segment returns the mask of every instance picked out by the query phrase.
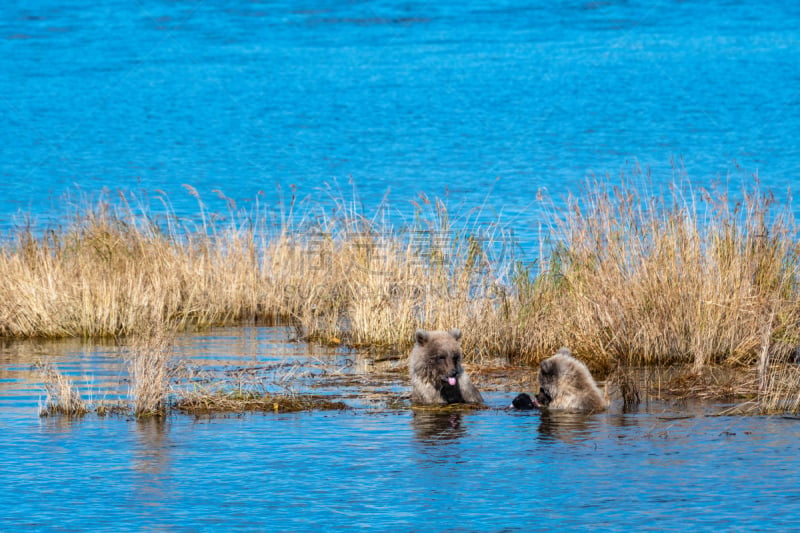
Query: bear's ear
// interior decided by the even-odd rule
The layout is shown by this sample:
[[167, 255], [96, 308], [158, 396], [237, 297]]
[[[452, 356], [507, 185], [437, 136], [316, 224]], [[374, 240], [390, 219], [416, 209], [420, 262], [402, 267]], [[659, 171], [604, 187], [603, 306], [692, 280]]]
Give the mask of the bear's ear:
[[543, 360], [540, 364], [540, 368], [543, 375], [557, 375], [557, 365], [554, 360], [548, 359]]
[[416, 343], [422, 346], [423, 345], [428, 342], [429, 338], [429, 333], [426, 331], [421, 329], [417, 329], [415, 333], [415, 339]]
[[452, 328], [454, 329], [449, 330], [450, 335], [457, 341], [461, 339], [462, 334], [461, 330], [457, 328]]

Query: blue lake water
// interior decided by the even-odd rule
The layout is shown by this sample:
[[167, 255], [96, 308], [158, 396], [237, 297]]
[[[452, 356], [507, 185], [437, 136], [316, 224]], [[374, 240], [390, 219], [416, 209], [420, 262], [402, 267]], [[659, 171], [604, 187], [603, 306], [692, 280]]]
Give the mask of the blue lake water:
[[[681, 530], [689, 525], [702, 530], [796, 530], [800, 508], [800, 422], [790, 417], [715, 417], [721, 406], [650, 401], [627, 414], [616, 404], [608, 413], [589, 415], [507, 411], [513, 392], [485, 391], [489, 410], [459, 412], [412, 411], [407, 405], [408, 382], [402, 374], [370, 372], [357, 354], [329, 351], [289, 341], [284, 328], [228, 328], [213, 334], [180, 336], [173, 355], [208, 369], [259, 368], [277, 361], [307, 361], [316, 377], [314, 391], [343, 398], [351, 409], [290, 414], [275, 413], [202, 417], [174, 414], [163, 420], [91, 415], [76, 420], [36, 416], [43, 392], [31, 363], [40, 358], [54, 363], [80, 387], [86, 400], [124, 396], [127, 386], [121, 348], [93, 346], [75, 341], [6, 343], [0, 353], [0, 521], [5, 529], [151, 531], [253, 530], [260, 531], [353, 530], [398, 531], [529, 531], [534, 529]], [[331, 387], [344, 374], [357, 379]], [[301, 392], [305, 376], [291, 382]]]
[[244, 204], [257, 198], [269, 205], [288, 200], [292, 184], [301, 196], [325, 197], [315, 189], [331, 182], [349, 194], [351, 179], [367, 207], [375, 206], [385, 196], [402, 211], [420, 190], [468, 209], [481, 205], [504, 216], [522, 234], [541, 216], [532, 207], [539, 188], [556, 198], [579, 190], [588, 178], [651, 170], [656, 185], [672, 181], [681, 168], [695, 184], [732, 181], [735, 189], [757, 171], [763, 184], [781, 195], [800, 177], [800, 4], [792, 0], [757, 2], [654, 1], [650, 2], [463, 2], [310, 2], [111, 0], [104, 2], [41, 0], [5, 2], [0, 11], [0, 212], [4, 226], [18, 210], [39, 216], [61, 206], [64, 192], [93, 194], [102, 189], [167, 193], [176, 211], [196, 214], [197, 202], [181, 185], [192, 185], [206, 202], [221, 208], [214, 189]]
[[[194, 216], [198, 209], [189, 184], [212, 209], [225, 209], [215, 189], [242, 205], [287, 203], [292, 193], [324, 200], [326, 184], [345, 197], [354, 186], [368, 210], [386, 198], [402, 217], [411, 217], [416, 193], [446, 197], [450, 205], [497, 214], [519, 234], [534, 234], [542, 216], [535, 199], [541, 189], [556, 200], [579, 191], [588, 178], [611, 182], [640, 171], [657, 188], [680, 179], [699, 186], [751, 183], [753, 173], [782, 200], [800, 177], [800, 4], [793, 0], [766, 1], [540, 2], [269, 2], [10, 0], [0, 6], [0, 224], [4, 232], [28, 215], [43, 222], [58, 221], [65, 208], [63, 197], [97, 196], [102, 190], [135, 192], [144, 204], [165, 194], [179, 215]], [[324, 380], [323, 394], [348, 394], [349, 411], [202, 419], [175, 415], [162, 423], [90, 416], [76, 421], [37, 417], [42, 388], [30, 366], [38, 359], [55, 362], [76, 381], [87, 398], [124, 396], [125, 371], [116, 346], [77, 343], [7, 343], [0, 350], [0, 521], [1, 529], [80, 530], [248, 530], [527, 531], [537, 528], [648, 529], [798, 529], [799, 425], [793, 419], [709, 417], [715, 407], [652, 403], [638, 411], [570, 418], [506, 412], [512, 391], [486, 393], [492, 410], [434, 416], [388, 406], [384, 398], [402, 396], [408, 383], [392, 376], [375, 389], [347, 355], [287, 341], [280, 331], [244, 328], [184, 338], [175, 349], [213, 369], [303, 357], [354, 375], [356, 381]]]
[[350, 412], [202, 420], [180, 417], [162, 423], [90, 418], [70, 425], [53, 419], [5, 422], [0, 442], [4, 450], [15, 449], [15, 459], [6, 451], [0, 459], [0, 485], [5, 495], [0, 517], [5, 527], [36, 527], [49, 530], [182, 531], [219, 530], [297, 531], [344, 530], [405, 531], [529, 531], [538, 529], [645, 530], [682, 530], [688, 526], [701, 530], [795, 530], [798, 525], [799, 426], [796, 421], [737, 418], [661, 421], [650, 415], [599, 415], [586, 420], [541, 420], [540, 415], [470, 414], [456, 421], [432, 421], [435, 430], [423, 430], [410, 412], [368, 413]]

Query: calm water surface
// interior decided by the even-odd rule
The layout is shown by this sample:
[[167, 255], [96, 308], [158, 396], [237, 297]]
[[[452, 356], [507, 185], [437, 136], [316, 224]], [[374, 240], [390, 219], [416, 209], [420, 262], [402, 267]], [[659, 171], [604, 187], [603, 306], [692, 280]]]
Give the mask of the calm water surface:
[[[796, 529], [800, 524], [800, 420], [777, 417], [714, 417], [720, 407], [653, 402], [632, 413], [622, 413], [617, 405], [607, 414], [581, 415], [512, 412], [504, 409], [513, 395], [502, 391], [485, 394], [491, 409], [474, 412], [414, 412], [401, 404], [408, 389], [403, 375], [382, 379], [380, 400], [357, 380], [321, 389], [344, 399], [352, 409], [333, 412], [234, 415], [209, 418], [174, 415], [165, 420], [136, 421], [125, 417], [39, 418], [36, 413], [42, 389], [29, 361], [41, 358], [55, 363], [79, 385], [87, 398], [125, 393], [125, 373], [118, 348], [81, 346], [76, 343], [16, 343], [3, 348], [0, 377], [0, 522], [7, 528], [29, 527], [47, 530], [187, 530], [236, 529], [271, 531], [354, 529], [386, 531], [529, 531], [536, 528], [588, 528], [608, 530], [682, 529], [688, 524], [707, 530]], [[335, 382], [342, 373], [375, 375], [362, 366], [358, 354], [325, 351], [286, 341], [286, 330], [275, 328], [222, 329], [219, 335], [185, 336], [177, 341], [176, 356], [209, 369], [262, 367], [274, 361], [309, 361], [317, 383]], [[315, 362], [325, 362], [326, 373], [313, 369]]]
[[605, 179], [636, 168], [651, 169], [656, 186], [676, 180], [672, 165], [682, 166], [696, 185], [732, 181], [734, 190], [754, 172], [782, 197], [800, 175], [800, 4], [794, 0], [710, 2], [661, 0], [625, 2], [460, 2], [226, 1], [110, 1], [12, 0], [0, 6], [0, 210], [4, 226], [18, 210], [44, 218], [65, 191], [142, 190], [152, 197], [164, 190], [178, 213], [196, 214], [197, 202], [181, 185], [192, 185], [212, 208], [224, 209], [215, 189], [245, 205], [256, 198], [270, 206], [288, 200], [292, 183], [302, 196], [326, 197], [314, 189], [336, 181], [347, 195], [351, 178], [368, 208], [387, 198], [408, 218], [417, 192], [449, 197], [451, 205], [501, 214], [518, 233], [532, 232], [541, 216], [535, 206], [536, 191], [544, 189], [557, 201], [569, 191], [576, 193], [590, 176]]

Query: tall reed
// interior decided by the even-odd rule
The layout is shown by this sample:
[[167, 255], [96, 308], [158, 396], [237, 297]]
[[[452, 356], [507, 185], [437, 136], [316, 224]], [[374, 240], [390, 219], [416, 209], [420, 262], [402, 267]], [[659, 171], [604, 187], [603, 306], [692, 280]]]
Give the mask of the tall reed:
[[128, 359], [130, 386], [129, 394], [134, 414], [137, 418], [165, 414], [168, 407], [171, 374], [170, 369], [172, 342], [168, 336], [168, 332], [160, 331], [138, 333], [131, 344]]
[[38, 367], [42, 375], [42, 382], [45, 388], [46, 394], [45, 402], [39, 409], [40, 416], [64, 415], [69, 416], [83, 416], [89, 411], [87, 404], [81, 396], [79, 391], [67, 377], [51, 364], [38, 363]]
[[[570, 199], [568, 214], [554, 213], [551, 238], [556, 242], [546, 270], [533, 282], [523, 306], [533, 319], [526, 320], [526, 329], [544, 347], [555, 338], [576, 348], [577, 353], [603, 366], [617, 361], [626, 364], [657, 364], [690, 363], [697, 372], [710, 363], [755, 364], [759, 359], [766, 335], [769, 352], [783, 357], [800, 343], [800, 308], [798, 297], [798, 254], [796, 229], [789, 207], [776, 205], [773, 196], [749, 190], [735, 204], [725, 195], [713, 196], [706, 191], [673, 190], [667, 196], [645, 196], [633, 188], [608, 188], [597, 184], [586, 197]], [[537, 351], [533, 350], [521, 356], [526, 360]]]
[[800, 367], [796, 362], [788, 363], [773, 363], [766, 374], [766, 380], [762, 382], [757, 401], [760, 412], [767, 414], [783, 412], [789, 412], [796, 413], [800, 412]]
[[468, 214], [454, 224], [444, 203], [420, 196], [412, 225], [397, 229], [364, 217], [355, 211], [338, 210], [346, 214], [342, 218], [325, 220], [314, 242], [304, 243], [306, 261], [313, 261], [315, 265], [304, 265], [303, 272], [311, 272], [297, 288], [303, 300], [314, 304], [301, 307], [295, 315], [310, 337], [324, 340], [338, 339], [355, 346], [407, 347], [415, 328], [443, 329], [459, 325], [467, 330], [481, 333], [468, 336], [465, 340], [467, 351], [474, 360], [511, 354], [505, 338], [491, 334], [502, 329], [505, 309], [500, 303], [507, 297], [510, 262], [508, 257], [499, 256], [498, 245], [509, 239], [501, 227], [484, 228]]

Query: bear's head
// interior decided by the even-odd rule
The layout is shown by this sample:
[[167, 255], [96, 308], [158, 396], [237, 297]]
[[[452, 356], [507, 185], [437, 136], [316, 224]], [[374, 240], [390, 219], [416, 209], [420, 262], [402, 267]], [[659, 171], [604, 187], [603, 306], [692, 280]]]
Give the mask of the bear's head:
[[542, 361], [540, 365], [539, 376], [539, 392], [536, 394], [533, 402], [536, 407], [547, 407], [552, 401], [558, 390], [561, 370], [559, 365], [559, 361], [555, 356]]
[[459, 377], [463, 374], [462, 360], [463, 356], [460, 343], [461, 333], [460, 329], [452, 329], [448, 331], [427, 331], [419, 329], [415, 334], [416, 348], [422, 355], [415, 370], [426, 378], [438, 388], [451, 387], [457, 386]]

